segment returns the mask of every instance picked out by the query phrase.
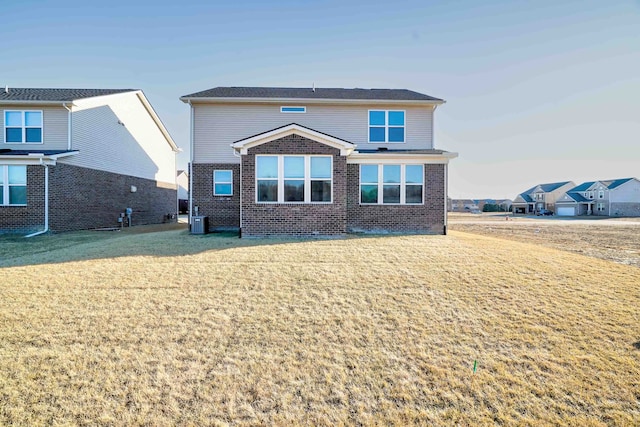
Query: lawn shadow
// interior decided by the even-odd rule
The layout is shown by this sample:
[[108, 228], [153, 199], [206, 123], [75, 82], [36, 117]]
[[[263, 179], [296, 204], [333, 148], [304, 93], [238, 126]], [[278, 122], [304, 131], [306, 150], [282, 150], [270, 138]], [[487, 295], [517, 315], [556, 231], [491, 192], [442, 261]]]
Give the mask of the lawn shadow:
[[633, 347], [639, 350], [640, 350], [640, 341], [636, 341], [638, 342], [633, 343]]

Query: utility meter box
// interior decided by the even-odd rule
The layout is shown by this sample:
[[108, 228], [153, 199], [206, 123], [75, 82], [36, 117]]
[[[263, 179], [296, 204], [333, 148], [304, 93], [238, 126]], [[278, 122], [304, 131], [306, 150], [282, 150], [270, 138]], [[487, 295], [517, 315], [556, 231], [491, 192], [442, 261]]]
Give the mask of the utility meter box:
[[191, 234], [208, 234], [208, 216], [193, 216], [191, 223]]

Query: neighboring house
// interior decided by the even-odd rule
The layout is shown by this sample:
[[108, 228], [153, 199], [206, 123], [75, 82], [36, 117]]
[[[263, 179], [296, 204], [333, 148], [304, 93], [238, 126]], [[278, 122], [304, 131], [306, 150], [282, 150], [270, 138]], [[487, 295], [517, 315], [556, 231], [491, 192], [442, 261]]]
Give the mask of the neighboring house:
[[480, 209], [476, 201], [469, 199], [451, 199], [451, 204], [450, 211], [455, 212], [468, 212], [479, 211]]
[[601, 216], [640, 216], [640, 181], [636, 178], [625, 178], [623, 179], [605, 180], [586, 182], [574, 187], [561, 196], [557, 201], [557, 215], [564, 216], [592, 215]]
[[178, 197], [178, 209], [179, 213], [188, 213], [189, 185], [189, 180], [187, 172], [183, 170], [177, 170], [177, 181], [178, 191], [177, 189]]
[[142, 91], [129, 89], [61, 89], [7, 88], [0, 91], [0, 191], [0, 232], [27, 233], [47, 231], [63, 231], [115, 226], [130, 207], [131, 217], [124, 216], [121, 221], [137, 224], [159, 223], [170, 220], [176, 212], [176, 187], [175, 164], [176, 145], [149, 103]]
[[512, 204], [514, 214], [532, 214], [539, 213], [544, 210], [555, 212], [555, 204], [557, 199], [563, 195], [567, 191], [576, 185], [571, 181], [564, 182], [539, 184], [518, 195], [514, 200]]
[[443, 100], [408, 90], [364, 89], [218, 87], [181, 97], [191, 108], [192, 137], [191, 146], [192, 211], [209, 217], [209, 229], [239, 228], [243, 237], [278, 235], [343, 235], [349, 232], [397, 232], [446, 234], [447, 165], [457, 154], [434, 149], [433, 118], [435, 109]]

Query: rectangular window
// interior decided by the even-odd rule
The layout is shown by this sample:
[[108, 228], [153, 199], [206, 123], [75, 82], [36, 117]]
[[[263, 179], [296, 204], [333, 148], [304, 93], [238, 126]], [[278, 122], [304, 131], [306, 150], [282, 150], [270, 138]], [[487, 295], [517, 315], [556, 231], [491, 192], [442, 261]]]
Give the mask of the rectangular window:
[[603, 199], [604, 197], [604, 191], [602, 190], [601, 189], [598, 193], [598, 197], [599, 199]]
[[9, 205], [27, 205], [27, 167], [22, 165], [18, 166], [0, 166], [0, 205], [8, 206]]
[[269, 203], [332, 203], [332, 156], [296, 155], [285, 156], [265, 155], [258, 155], [256, 159], [256, 202]]
[[406, 165], [402, 164], [394, 165], [366, 165], [364, 164], [360, 166], [360, 204], [423, 204], [424, 170], [423, 165]]
[[373, 110], [369, 110], [369, 143], [405, 143], [405, 111]]
[[42, 111], [9, 111], [4, 111], [5, 143], [43, 143], [43, 126]]
[[605, 210], [605, 204], [603, 203], [598, 203], [597, 206], [597, 211], [601, 212]]
[[230, 170], [215, 170], [213, 173], [213, 191], [214, 196], [229, 196], [233, 195], [233, 172]]
[[280, 109], [281, 113], [306, 113], [306, 107], [302, 106], [281, 106]]

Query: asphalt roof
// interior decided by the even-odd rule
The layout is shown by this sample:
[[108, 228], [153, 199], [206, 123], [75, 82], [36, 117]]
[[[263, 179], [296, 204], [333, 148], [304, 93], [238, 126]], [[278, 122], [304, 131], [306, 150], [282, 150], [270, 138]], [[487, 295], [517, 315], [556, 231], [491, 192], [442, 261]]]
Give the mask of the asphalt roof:
[[[534, 200], [529, 200], [527, 199], [527, 195], [532, 193], [537, 187], [539, 187], [545, 192], [550, 192], [555, 190], [560, 187], [569, 183], [571, 181], [565, 181], [567, 182], [547, 183], [543, 184], [539, 184], [531, 188], [520, 194], [524, 199], [528, 201], [532, 201]], [[529, 199], [531, 199], [530, 196]]]
[[352, 89], [338, 88], [292, 88], [270, 87], [217, 87], [183, 96], [182, 98], [278, 98], [289, 99], [293, 98], [306, 99], [333, 99], [356, 100], [393, 100], [422, 101], [443, 101], [442, 99], [433, 97], [428, 95], [405, 89], [366, 89], [356, 88]]
[[7, 90], [0, 88], [0, 102], [5, 101], [34, 101], [57, 102], [70, 102], [79, 99], [135, 91], [138, 89], [73, 89], [51, 88], [16, 88], [8, 87]]
[[585, 191], [595, 183], [595, 181], [590, 181], [592, 182], [585, 182], [575, 187], [568, 191], [570, 192]]
[[[611, 183], [607, 184], [608, 189], [613, 189], [625, 183], [634, 179], [635, 178], [626, 178], [622, 179], [616, 179], [611, 181]], [[607, 182], [609, 181], [605, 181], [603, 182]]]

